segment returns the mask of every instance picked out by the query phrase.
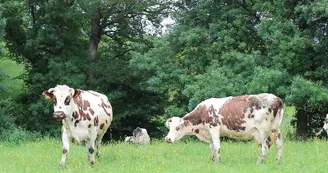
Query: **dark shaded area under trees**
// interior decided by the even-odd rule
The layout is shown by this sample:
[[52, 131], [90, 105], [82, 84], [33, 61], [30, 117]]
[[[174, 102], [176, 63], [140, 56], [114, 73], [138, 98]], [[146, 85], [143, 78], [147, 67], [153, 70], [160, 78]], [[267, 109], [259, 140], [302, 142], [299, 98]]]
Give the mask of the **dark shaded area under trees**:
[[[1, 113], [10, 116], [10, 122], [29, 131], [35, 131], [52, 136], [60, 134], [60, 122], [53, 120], [50, 115], [53, 111], [52, 104], [43, 99], [41, 92], [58, 84], [66, 84], [74, 88], [95, 90], [107, 95], [113, 106], [114, 118], [110, 132], [106, 134], [105, 140], [122, 138], [138, 126], [146, 128], [151, 137], [161, 138], [165, 132], [164, 121], [171, 116], [180, 116], [193, 109], [200, 101], [210, 97], [223, 97], [232, 95], [253, 94], [263, 92], [270, 92], [284, 99], [286, 104], [296, 108], [295, 124], [298, 136], [305, 137], [312, 136], [321, 125], [328, 108], [328, 25], [328, 15], [325, 1], [305, 0], [301, 1], [291, 0], [262, 1], [254, 0], [204, 0], [166, 1], [122, 0], [118, 1], [30, 0], [7, 0], [0, 2], [1, 11], [0, 28], [0, 42], [4, 42], [10, 58], [25, 65], [26, 74], [22, 75], [25, 85], [25, 93], [13, 98], [9, 103], [1, 104]], [[161, 33], [160, 22], [169, 15], [176, 22], [165, 33]], [[2, 75], [0, 68], [0, 80]]]

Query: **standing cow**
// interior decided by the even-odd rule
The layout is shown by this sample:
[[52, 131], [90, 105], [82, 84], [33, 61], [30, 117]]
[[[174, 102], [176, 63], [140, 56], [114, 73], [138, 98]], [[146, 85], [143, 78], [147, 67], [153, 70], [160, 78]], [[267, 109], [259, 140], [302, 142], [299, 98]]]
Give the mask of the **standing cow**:
[[282, 120], [284, 110], [283, 107], [283, 101], [279, 98], [271, 94], [264, 93], [257, 95], [247, 95], [235, 97], [217, 98], [211, 98], [204, 101], [197, 105], [195, 109], [181, 118], [177, 117], [170, 118], [166, 121], [166, 125], [169, 129], [169, 132], [165, 139], [168, 143], [172, 143], [180, 139], [185, 135], [196, 135], [201, 140], [210, 144], [211, 159], [218, 163], [220, 160], [220, 137], [225, 136], [236, 139], [246, 140], [253, 139], [262, 147], [262, 151], [257, 163], [262, 163], [271, 145], [275, 142], [277, 149], [277, 162], [280, 163], [283, 147], [283, 143], [279, 128]]
[[324, 129], [326, 131], [327, 137], [328, 135], [328, 114], [326, 114], [326, 116], [323, 128], [317, 133], [316, 132], [316, 136], [319, 136], [323, 131]]
[[54, 88], [50, 88], [42, 93], [45, 98], [53, 101], [54, 105], [54, 110], [53, 117], [56, 118], [62, 119], [62, 144], [63, 142], [62, 157], [60, 163], [60, 167], [63, 167], [69, 150], [69, 145], [72, 138], [79, 143], [85, 143], [86, 145], [88, 155], [88, 159], [93, 166], [95, 162], [94, 152], [96, 148], [96, 154], [98, 157], [100, 153], [99, 150], [101, 142], [103, 137], [110, 125], [113, 117], [111, 104], [110, 103], [105, 95], [98, 93], [94, 91], [85, 91], [71, 88], [65, 85], [58, 85]]

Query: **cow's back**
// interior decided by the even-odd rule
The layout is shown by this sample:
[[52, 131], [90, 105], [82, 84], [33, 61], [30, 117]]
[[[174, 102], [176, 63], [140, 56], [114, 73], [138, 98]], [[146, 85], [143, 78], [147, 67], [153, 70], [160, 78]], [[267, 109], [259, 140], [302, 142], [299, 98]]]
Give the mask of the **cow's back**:
[[212, 121], [212, 124], [215, 123], [220, 126], [220, 132], [221, 136], [227, 136], [232, 138], [241, 139], [251, 139], [254, 135], [254, 133], [257, 133], [259, 129], [263, 130], [269, 133], [273, 130], [277, 130], [279, 127], [282, 119], [283, 103], [281, 99], [272, 94], [263, 93], [258, 95], [247, 95], [235, 97], [229, 97], [216, 99], [212, 98], [204, 101], [197, 106], [204, 105], [207, 110], [208, 117], [213, 117], [212, 119], [217, 119], [217, 121]]
[[81, 115], [82, 114], [85, 113], [92, 117], [93, 120], [98, 127], [98, 134], [102, 134], [106, 132], [111, 123], [113, 116], [112, 107], [106, 96], [97, 92], [89, 90], [87, 91], [81, 91], [81, 93], [79, 97], [74, 100], [77, 105], [78, 109], [84, 111], [79, 111]]

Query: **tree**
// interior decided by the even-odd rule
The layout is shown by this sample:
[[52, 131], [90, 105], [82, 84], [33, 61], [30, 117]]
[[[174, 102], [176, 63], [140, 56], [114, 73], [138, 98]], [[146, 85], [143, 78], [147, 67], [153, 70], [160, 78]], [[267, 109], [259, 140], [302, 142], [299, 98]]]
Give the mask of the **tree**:
[[[157, 108], [145, 110], [151, 102], [156, 103], [158, 96], [150, 92], [144, 92], [138, 85], [138, 81], [142, 77], [129, 74], [128, 64], [130, 57], [129, 52], [132, 48], [129, 43], [137, 42], [151, 43], [144, 40], [146, 22], [152, 22], [153, 26], [158, 26], [161, 19], [165, 13], [163, 5], [165, 1], [84, 1], [64, 0], [56, 1], [32, 0], [26, 1], [12, 0], [1, 3], [5, 8], [4, 13], [8, 20], [5, 38], [11, 57], [17, 61], [24, 62], [27, 69], [25, 80], [27, 91], [17, 101], [22, 107], [16, 110], [18, 124], [30, 130], [41, 131], [52, 135], [57, 134], [60, 128], [54, 128], [59, 125], [48, 116], [51, 112], [51, 104], [44, 101], [41, 95], [42, 91], [58, 84], [66, 84], [75, 88], [96, 90], [108, 95], [114, 107], [114, 115], [116, 119], [112, 126], [118, 130], [123, 129], [134, 130], [130, 126], [149, 122]], [[127, 117], [133, 117], [131, 123], [123, 123], [131, 119]], [[124, 105], [128, 105], [128, 110], [124, 109]], [[125, 127], [117, 128], [125, 124]], [[149, 126], [155, 128], [150, 124]]]
[[[4, 54], [4, 49], [3, 45], [4, 41], [3, 37], [4, 33], [4, 30], [6, 22], [4, 18], [3, 19], [1, 12], [0, 15], [0, 60], [1, 58]], [[2, 71], [0, 69], [0, 84], [1, 84], [3, 80], [6, 76], [6, 74]], [[0, 93], [5, 92], [6, 90], [6, 88], [4, 86], [0, 85]], [[0, 8], [1, 10], [1, 6]]]
[[[320, 126], [318, 121], [323, 119], [326, 110], [322, 108], [326, 103], [325, 91], [327, 87], [326, 77], [327, 61], [323, 61], [327, 54], [326, 38], [327, 30], [327, 12], [323, 2], [313, 1], [249, 1], [204, 1], [180, 1], [178, 11], [175, 15], [176, 25], [168, 34], [155, 43], [155, 48], [141, 56], [137, 56], [134, 60], [139, 68], [153, 72], [147, 83], [150, 84], [148, 88], [160, 93], [168, 95], [168, 105], [164, 117], [172, 114], [179, 115], [192, 109], [202, 100], [209, 97], [220, 97], [232, 95], [249, 94], [263, 92], [270, 92], [286, 99], [286, 104], [296, 107], [297, 136], [305, 136], [313, 134], [314, 129]], [[306, 82], [306, 87], [295, 88], [302, 82]], [[296, 91], [302, 95], [295, 96]], [[318, 96], [312, 96], [317, 92]], [[188, 108], [185, 106], [189, 101]], [[313, 104], [317, 102], [321, 104]]]

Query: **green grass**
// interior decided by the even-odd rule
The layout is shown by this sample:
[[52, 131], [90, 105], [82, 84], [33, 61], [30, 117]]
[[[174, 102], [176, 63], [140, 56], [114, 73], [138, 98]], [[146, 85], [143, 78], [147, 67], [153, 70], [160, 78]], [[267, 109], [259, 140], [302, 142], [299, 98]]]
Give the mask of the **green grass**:
[[12, 173], [23, 172], [21, 173], [31, 172], [35, 173], [40, 172], [87, 172], [142, 173], [150, 173], [165, 172], [170, 173], [174, 172], [189, 173], [200, 172], [204, 173], [221, 172], [290, 172], [294, 173], [303, 172], [323, 172], [328, 165], [327, 158], [328, 149], [326, 141], [315, 139], [307, 142], [287, 141], [285, 142], [282, 162], [279, 166], [275, 161], [275, 147], [271, 148], [266, 159], [264, 164], [258, 166], [256, 163], [260, 150], [255, 142], [235, 142], [223, 141], [221, 147], [221, 164], [215, 164], [209, 160], [209, 149], [208, 144], [192, 141], [183, 141], [172, 144], [167, 144], [161, 141], [156, 141], [147, 146], [143, 146], [124, 143], [104, 144], [102, 147], [102, 154], [100, 158], [96, 160], [96, 165], [92, 168], [86, 159], [86, 150], [84, 146], [72, 144], [66, 163], [66, 168], [59, 171], [58, 166], [61, 155], [61, 141], [53, 139], [47, 139], [37, 142], [30, 142], [19, 145], [13, 145], [10, 143], [0, 143], [0, 154], [2, 157], [0, 164], [0, 172]]
[[3, 72], [9, 77], [7, 77], [2, 81], [0, 83], [1, 86], [4, 86], [9, 89], [9, 92], [1, 93], [0, 91], [0, 98], [6, 98], [9, 96], [17, 95], [18, 94], [22, 92], [23, 84], [23, 80], [16, 78], [24, 72], [24, 68], [23, 65], [19, 64], [18, 64], [14, 61], [4, 58], [0, 58], [0, 66], [1, 72]]

